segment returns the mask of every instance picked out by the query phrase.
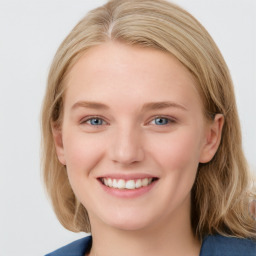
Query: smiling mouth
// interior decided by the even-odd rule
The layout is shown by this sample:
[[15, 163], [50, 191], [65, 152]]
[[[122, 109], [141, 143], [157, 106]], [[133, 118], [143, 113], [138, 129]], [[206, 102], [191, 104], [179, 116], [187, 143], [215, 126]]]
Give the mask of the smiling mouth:
[[159, 179], [157, 178], [147, 178], [132, 180], [134, 179], [129, 180], [119, 179], [105, 178], [101, 178], [99, 179], [102, 184], [108, 187], [123, 190], [127, 189], [128, 190], [133, 190], [138, 189], [142, 187], [146, 187]]

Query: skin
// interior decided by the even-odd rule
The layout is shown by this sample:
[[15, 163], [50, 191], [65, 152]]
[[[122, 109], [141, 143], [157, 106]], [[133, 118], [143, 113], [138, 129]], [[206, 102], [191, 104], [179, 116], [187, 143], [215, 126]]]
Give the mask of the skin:
[[[210, 161], [217, 150], [220, 141], [223, 119], [222, 115], [216, 115], [215, 120], [211, 122], [205, 120], [202, 103], [196, 88], [196, 81], [190, 72], [172, 55], [154, 49], [131, 46], [115, 42], [108, 42], [88, 50], [78, 61], [70, 71], [66, 84], [63, 121], [60, 129], [53, 128], [56, 150], [60, 162], [66, 166], [70, 183], [76, 196], [87, 209], [92, 227], [93, 243], [90, 255], [124, 255], [146, 256], [155, 255], [185, 255], [199, 255], [200, 243], [193, 236], [190, 220], [190, 195], [197, 171], [198, 164]], [[134, 197], [119, 197], [105, 191], [98, 177], [124, 177], [125, 178], [146, 176], [157, 177], [157, 180], [149, 191]], [[170, 102], [167, 104], [154, 104], [157, 102]]]

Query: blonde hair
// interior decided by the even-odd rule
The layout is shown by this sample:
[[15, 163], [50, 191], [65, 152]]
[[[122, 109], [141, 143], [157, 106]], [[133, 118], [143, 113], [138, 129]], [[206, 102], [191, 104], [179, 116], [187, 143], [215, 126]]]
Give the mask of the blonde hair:
[[48, 84], [43, 104], [42, 113], [42, 163], [46, 188], [50, 196], [56, 215], [64, 227], [75, 232], [83, 231], [90, 232], [90, 224], [87, 212], [83, 205], [77, 200], [70, 186], [65, 168], [58, 160], [55, 149], [51, 125], [61, 126], [61, 122], [63, 110], [63, 97], [65, 90], [65, 80], [69, 71], [85, 51], [90, 48], [108, 41], [118, 41], [126, 44], [147, 47], [152, 47], [173, 54], [192, 73], [197, 80], [198, 90], [201, 96], [205, 110], [205, 115], [209, 118], [218, 113], [224, 114], [225, 122], [222, 133], [222, 141], [214, 158], [208, 163], [199, 165], [197, 176], [192, 191], [192, 201], [191, 217], [192, 225], [195, 235], [200, 239], [209, 234], [217, 233], [229, 236], [256, 238], [255, 227], [255, 221], [250, 216], [248, 210], [250, 197], [249, 191], [254, 199], [256, 194], [251, 191], [248, 167], [242, 149], [241, 132], [232, 82], [226, 63], [216, 45], [204, 27], [190, 14], [174, 4], [161, 0], [112, 0], [103, 6], [89, 12], [75, 27], [59, 47], [54, 59], [49, 73]]

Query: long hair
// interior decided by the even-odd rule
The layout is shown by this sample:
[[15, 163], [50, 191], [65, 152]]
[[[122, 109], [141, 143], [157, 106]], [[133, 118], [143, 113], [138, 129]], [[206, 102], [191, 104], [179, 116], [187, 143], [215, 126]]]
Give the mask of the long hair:
[[229, 236], [256, 238], [255, 221], [250, 216], [248, 211], [250, 198], [255, 198], [255, 194], [250, 187], [250, 178], [247, 164], [242, 149], [241, 132], [232, 82], [228, 68], [218, 48], [204, 27], [190, 14], [181, 8], [171, 3], [161, 0], [112, 0], [106, 4], [88, 13], [75, 27], [60, 46], [53, 60], [49, 74], [47, 87], [42, 110], [42, 165], [45, 185], [52, 202], [56, 215], [63, 226], [72, 231], [77, 232], [81, 231], [90, 232], [90, 223], [86, 209], [76, 198], [70, 186], [65, 168], [58, 160], [55, 149], [51, 125], [57, 125], [61, 126], [63, 110], [63, 98], [65, 91], [65, 79], [73, 66], [86, 50], [92, 47], [108, 41], [116, 41], [126, 44], [154, 48], [172, 54], [191, 72], [197, 81], [197, 89], [203, 102], [206, 118], [217, 113], [223, 114], [225, 119], [220, 146], [213, 159], [205, 164], [199, 164], [196, 180], [192, 190], [191, 219], [193, 230], [196, 236], [201, 240], [205, 235], [217, 233]]

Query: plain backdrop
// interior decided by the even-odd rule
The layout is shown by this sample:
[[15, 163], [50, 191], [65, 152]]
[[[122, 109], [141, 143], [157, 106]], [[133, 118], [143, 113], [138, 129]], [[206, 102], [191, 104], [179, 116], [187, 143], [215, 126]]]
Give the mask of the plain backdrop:
[[[40, 176], [40, 130], [39, 119], [41, 103], [44, 93], [49, 66], [57, 48], [64, 38], [81, 18], [91, 9], [106, 2], [102, 0], [8, 0], [0, 0], [0, 256], [33, 256], [42, 255], [78, 238], [85, 234], [74, 234], [64, 229], [57, 220], [45, 195]], [[173, 1], [188, 10], [203, 24], [213, 37], [223, 54], [230, 69], [233, 78], [242, 127], [245, 153], [251, 166], [255, 169], [256, 165], [256, 65], [256, 0], [175, 0]]]

